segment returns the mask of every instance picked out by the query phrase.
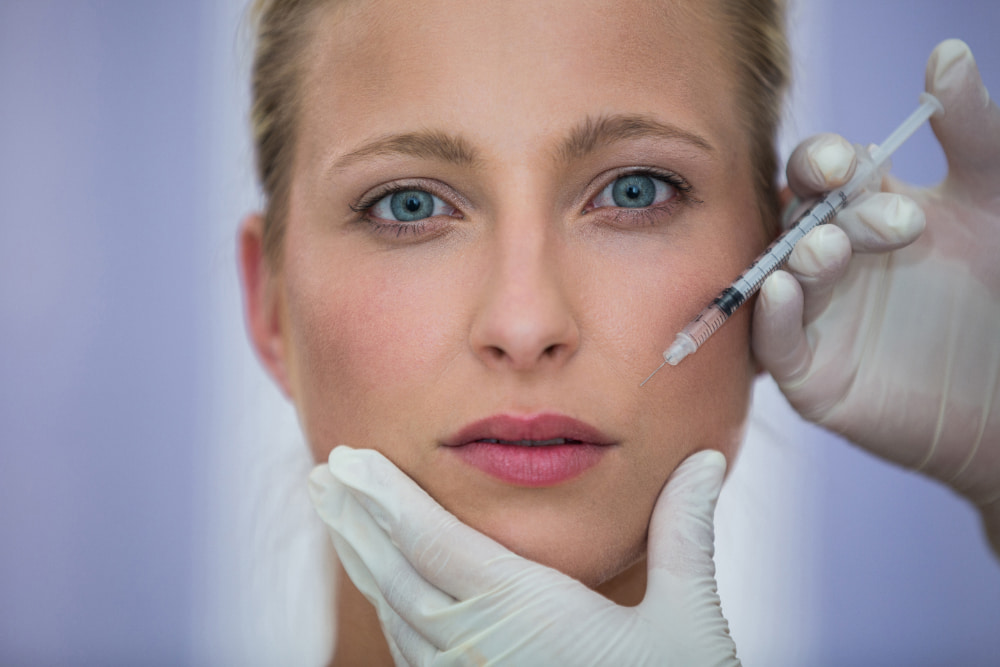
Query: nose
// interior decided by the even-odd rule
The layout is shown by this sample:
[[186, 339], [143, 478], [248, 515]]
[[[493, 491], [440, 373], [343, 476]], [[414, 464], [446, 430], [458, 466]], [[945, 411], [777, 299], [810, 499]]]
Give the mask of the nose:
[[528, 372], [556, 368], [566, 363], [578, 349], [580, 336], [576, 315], [567, 287], [566, 274], [560, 270], [565, 254], [559, 240], [536, 226], [529, 231], [521, 224], [520, 233], [513, 229], [495, 234], [479, 305], [475, 313], [470, 334], [470, 342], [475, 353], [489, 368]]

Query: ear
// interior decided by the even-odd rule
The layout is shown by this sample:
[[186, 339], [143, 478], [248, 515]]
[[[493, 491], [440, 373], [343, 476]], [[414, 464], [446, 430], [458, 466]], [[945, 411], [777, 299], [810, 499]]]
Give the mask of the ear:
[[264, 232], [264, 217], [256, 213], [247, 216], [240, 226], [238, 238], [239, 267], [244, 303], [244, 314], [250, 338], [259, 357], [272, 377], [287, 396], [292, 397], [289, 373], [289, 362], [286, 342], [287, 326], [284, 316], [283, 293], [281, 289], [280, 276], [276, 275], [264, 252], [263, 238]]
[[784, 185], [779, 191], [778, 198], [781, 211], [779, 212], [779, 216], [783, 213], [786, 208], [791, 204], [794, 198], [794, 194], [788, 185]]

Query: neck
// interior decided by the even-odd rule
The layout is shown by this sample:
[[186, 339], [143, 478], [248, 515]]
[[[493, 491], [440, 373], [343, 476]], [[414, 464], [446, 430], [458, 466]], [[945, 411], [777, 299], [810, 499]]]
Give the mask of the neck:
[[[337, 585], [336, 616], [336, 645], [331, 667], [352, 667], [356, 666], [393, 667], [394, 663], [377, 617], [375, 609], [354, 585], [338, 562], [336, 567]], [[635, 606], [643, 599], [646, 582], [646, 563], [643, 559], [599, 586], [595, 590], [610, 600], [624, 606]]]

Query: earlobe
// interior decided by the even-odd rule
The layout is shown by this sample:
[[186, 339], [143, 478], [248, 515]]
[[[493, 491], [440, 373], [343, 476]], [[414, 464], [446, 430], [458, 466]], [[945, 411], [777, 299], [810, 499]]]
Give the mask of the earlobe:
[[239, 269], [244, 301], [244, 315], [250, 338], [258, 355], [272, 377], [287, 396], [292, 396], [288, 370], [288, 359], [285, 337], [286, 332], [282, 309], [282, 293], [280, 287], [280, 277], [276, 275], [265, 254], [263, 242], [264, 220], [262, 215], [255, 213], [246, 217], [240, 226], [238, 238]]

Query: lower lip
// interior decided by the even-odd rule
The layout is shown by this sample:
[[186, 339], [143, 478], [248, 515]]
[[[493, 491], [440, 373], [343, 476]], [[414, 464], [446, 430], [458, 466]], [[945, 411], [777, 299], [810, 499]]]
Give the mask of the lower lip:
[[523, 446], [481, 442], [474, 442], [462, 446], [450, 448], [466, 463], [510, 484], [532, 487], [551, 486], [571, 479], [598, 464], [608, 447], [584, 444], [537, 446]]

